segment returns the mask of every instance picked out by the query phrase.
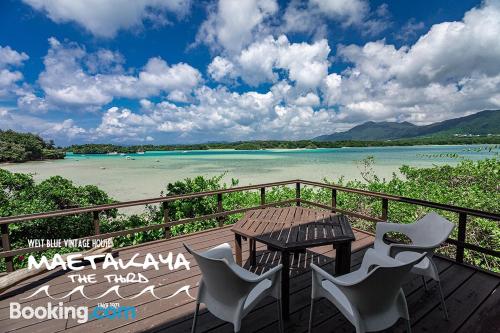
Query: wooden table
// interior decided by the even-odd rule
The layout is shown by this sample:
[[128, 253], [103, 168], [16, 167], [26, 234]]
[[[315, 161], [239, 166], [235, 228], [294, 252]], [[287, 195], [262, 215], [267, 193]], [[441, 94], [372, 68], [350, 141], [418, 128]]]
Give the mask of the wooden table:
[[281, 262], [283, 266], [282, 275], [282, 294], [283, 318], [289, 318], [289, 270], [290, 266], [289, 255], [294, 252], [301, 252], [308, 248], [330, 244], [336, 249], [335, 274], [339, 275], [348, 273], [350, 270], [351, 242], [355, 240], [354, 234], [346, 216], [323, 210], [318, 210], [296, 206], [298, 207], [267, 208], [248, 211], [231, 229], [235, 234], [235, 243], [236, 261], [240, 266], [242, 262], [242, 251], [241, 242], [243, 237], [248, 239], [251, 266], [256, 266], [256, 241], [266, 244], [271, 250], [281, 251]]

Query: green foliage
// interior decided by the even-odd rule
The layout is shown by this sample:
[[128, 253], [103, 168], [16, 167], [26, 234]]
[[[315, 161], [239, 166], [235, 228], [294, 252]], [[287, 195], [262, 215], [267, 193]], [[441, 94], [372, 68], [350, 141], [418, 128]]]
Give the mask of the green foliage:
[[11, 130], [4, 131], [0, 130], [0, 162], [22, 162], [34, 160], [49, 159], [59, 159], [64, 158], [65, 153], [61, 150], [55, 148], [53, 142], [46, 142], [40, 137], [36, 135], [28, 133], [18, 133]]
[[235, 150], [260, 150], [261, 148], [262, 147], [258, 144], [254, 142], [245, 142], [247, 143], [242, 143], [234, 147]]
[[[51, 211], [70, 208], [110, 203], [114, 201], [104, 192], [93, 185], [77, 186], [70, 181], [59, 176], [51, 177], [38, 184], [34, 182], [32, 175], [17, 173], [13, 173], [0, 168], [0, 216], [10, 216]], [[93, 233], [92, 217], [88, 214], [36, 220], [20, 223], [9, 224], [9, 236], [12, 248], [20, 248], [28, 246], [28, 239], [50, 239], [57, 238], [66, 239], [83, 237]], [[26, 256], [21, 256], [21, 259], [15, 258], [15, 264], [24, 265]], [[112, 215], [117, 212], [107, 212]]]

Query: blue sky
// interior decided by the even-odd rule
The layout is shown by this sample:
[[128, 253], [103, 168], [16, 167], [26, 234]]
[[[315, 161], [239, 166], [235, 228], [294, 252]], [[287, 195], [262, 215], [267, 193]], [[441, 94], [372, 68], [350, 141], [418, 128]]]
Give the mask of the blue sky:
[[366, 121], [409, 121], [419, 125], [500, 107], [500, 1], [390, 1], [338, 0], [276, 1], [272, 0], [210, 1], [170, 0], [105, 1], [97, 0], [35, 0], [0, 2], [0, 128], [35, 132], [61, 145], [92, 142], [110, 142], [126, 144], [152, 143], [157, 144], [260, 139], [303, 139], [346, 129]]

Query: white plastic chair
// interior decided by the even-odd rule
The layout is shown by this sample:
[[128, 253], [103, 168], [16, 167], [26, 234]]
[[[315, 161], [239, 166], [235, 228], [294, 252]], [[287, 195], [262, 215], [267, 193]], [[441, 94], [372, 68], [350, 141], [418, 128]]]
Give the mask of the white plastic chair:
[[[448, 315], [440, 281], [438, 269], [432, 259], [435, 250], [449, 237], [455, 225], [435, 212], [430, 212], [421, 219], [411, 224], [405, 224], [378, 222], [376, 228], [376, 236], [374, 244], [374, 249], [378, 252], [403, 261], [410, 261], [421, 253], [426, 252], [426, 258], [412, 268], [411, 272], [421, 276], [426, 290], [427, 290], [427, 284], [425, 278], [428, 277], [436, 281], [438, 285], [440, 299], [445, 319], [448, 319]], [[411, 244], [399, 244], [395, 243], [389, 244], [385, 243], [383, 239], [384, 235], [389, 232], [396, 232], [404, 234], [411, 240]]]
[[202, 278], [200, 282], [192, 328], [192, 333], [195, 332], [200, 303], [205, 304], [208, 310], [219, 319], [232, 323], [234, 327], [234, 332], [239, 332], [241, 327], [241, 321], [252, 309], [257, 303], [267, 296], [271, 296], [277, 299], [280, 332], [283, 326], [281, 315], [281, 264], [259, 276], [241, 267], [235, 263], [230, 245], [225, 243], [199, 254], [184, 243], [186, 249], [196, 260], [202, 273]]
[[315, 300], [324, 297], [334, 304], [339, 310], [354, 326], [357, 333], [382, 330], [392, 326], [400, 317], [407, 321], [408, 332], [412, 331], [405, 296], [401, 287], [403, 280], [410, 271], [412, 267], [424, 258], [424, 254], [409, 262], [404, 263], [384, 255], [380, 255], [374, 249], [368, 249], [358, 270], [338, 277], [334, 277], [316, 265], [312, 264], [312, 287], [309, 329], [311, 333]]

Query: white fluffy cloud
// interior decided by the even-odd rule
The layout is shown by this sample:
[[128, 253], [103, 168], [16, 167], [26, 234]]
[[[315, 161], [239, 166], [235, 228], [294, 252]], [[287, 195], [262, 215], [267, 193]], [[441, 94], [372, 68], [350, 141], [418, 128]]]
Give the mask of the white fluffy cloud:
[[164, 93], [170, 94], [174, 100], [187, 100], [195, 87], [199, 85], [202, 80], [202, 75], [198, 70], [185, 63], [169, 65], [162, 59], [158, 57], [151, 58], [141, 70], [135, 75], [127, 73], [122, 69], [123, 58], [119, 53], [106, 50], [101, 50], [94, 54], [87, 53], [85, 49], [74, 43], [62, 43], [54, 38], [49, 39], [50, 47], [48, 53], [44, 60], [45, 70], [39, 75], [39, 84], [45, 94], [45, 99], [51, 104], [57, 107], [78, 107], [93, 110], [112, 101], [115, 97], [141, 98], [160, 95]]
[[305, 2], [298, 0], [292, 0], [288, 5], [283, 16], [283, 23], [280, 29], [284, 32], [297, 32], [308, 33], [321, 36], [325, 36], [329, 25], [334, 22], [344, 28], [353, 27], [359, 29], [363, 35], [375, 35], [386, 29], [390, 25], [388, 9], [386, 4], [381, 5], [373, 11], [370, 11], [370, 6], [368, 0], [310, 0]]
[[337, 20], [342, 21], [343, 24], [347, 26], [355, 24], [361, 24], [363, 20], [367, 15], [369, 11], [369, 5], [367, 1], [361, 0], [310, 0], [310, 4], [313, 6], [317, 6], [320, 12], [324, 14], [328, 17]]
[[114, 37], [119, 30], [141, 27], [145, 20], [151, 21], [155, 24], [164, 24], [169, 21], [167, 17], [168, 13], [172, 13], [179, 17], [183, 17], [189, 12], [191, 0], [109, 0], [105, 1], [97, 0], [22, 0], [27, 4], [37, 10], [42, 11], [52, 20], [57, 23], [74, 22], [82, 26], [93, 34], [100, 37]]
[[29, 59], [28, 55], [23, 52], [18, 52], [7, 46], [4, 47], [0, 46], [0, 68], [4, 68], [8, 66], [21, 66], [23, 62]]
[[200, 72], [196, 69], [185, 63], [180, 63], [170, 66], [162, 59], [158, 57], [150, 58], [144, 69], [139, 74], [139, 80], [140, 84], [151, 88], [155, 88], [161, 91], [178, 91], [188, 93], [199, 84], [202, 79]]
[[23, 52], [18, 52], [7, 46], [4, 47], [0, 46], [0, 98], [5, 98], [15, 93], [19, 88], [16, 84], [23, 79], [23, 74], [19, 71], [14, 69], [15, 67], [19, 67], [23, 65], [23, 62], [29, 59], [28, 55]]
[[241, 0], [237, 1], [229, 0], [218, 0], [217, 4], [209, 8], [207, 20], [202, 24], [198, 32], [196, 39], [198, 43], [204, 43], [214, 50], [222, 50], [231, 54], [239, 52], [241, 49], [255, 40], [256, 36], [268, 31], [267, 20], [278, 11], [278, 3], [274, 0]]
[[66, 119], [60, 122], [48, 121], [41, 118], [29, 115], [29, 116], [21, 114], [15, 110], [11, 110], [4, 108], [0, 108], [0, 129], [11, 129], [23, 132], [30, 132], [39, 134], [48, 139], [53, 139], [58, 141], [59, 143], [64, 142], [68, 142], [78, 137], [82, 138], [87, 134], [86, 130], [75, 124], [75, 122], [71, 119]]
[[216, 56], [209, 65], [207, 69], [208, 74], [216, 81], [222, 81], [226, 79], [235, 79], [235, 67], [233, 63], [227, 59], [220, 56]]
[[169, 138], [173, 142], [186, 142], [228, 139], [235, 140], [253, 139], [280, 138], [298, 139], [304, 136], [314, 136], [319, 126], [329, 126], [333, 118], [331, 112], [324, 110], [315, 111], [314, 107], [319, 103], [319, 97], [311, 93], [298, 98], [290, 104], [284, 104], [284, 95], [279, 93], [280, 89], [272, 89], [266, 93], [249, 92], [241, 94], [229, 91], [225, 88], [211, 88], [204, 86], [196, 90], [196, 103], [183, 106], [176, 105], [166, 101], [155, 104], [147, 100], [141, 100], [142, 113], [135, 113], [127, 109], [110, 108], [103, 117], [101, 123], [95, 132], [98, 137], [112, 138], [117, 136], [132, 140], [142, 141], [147, 133], [161, 133]]
[[256, 86], [265, 82], [276, 82], [279, 78], [278, 72], [284, 70], [291, 81], [295, 82], [299, 88], [316, 88], [327, 74], [329, 65], [328, 56], [330, 52], [330, 48], [326, 39], [319, 40], [313, 43], [290, 43], [285, 35], [281, 35], [276, 40], [273, 36], [269, 36], [258, 42], [254, 42], [231, 59], [216, 57], [213, 62], [209, 65], [209, 72], [214, 79], [218, 80], [222, 80], [226, 77], [241, 77], [243, 81], [251, 85]]

